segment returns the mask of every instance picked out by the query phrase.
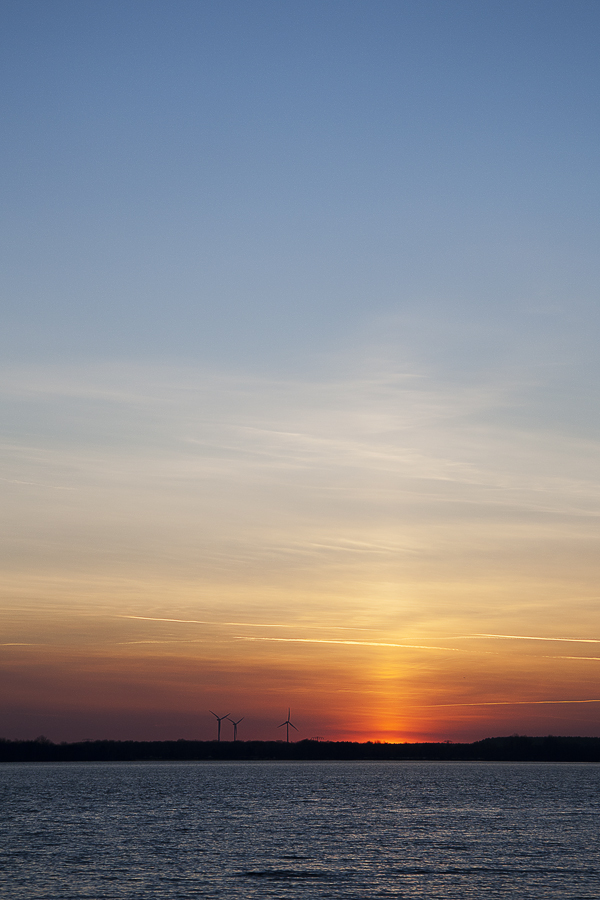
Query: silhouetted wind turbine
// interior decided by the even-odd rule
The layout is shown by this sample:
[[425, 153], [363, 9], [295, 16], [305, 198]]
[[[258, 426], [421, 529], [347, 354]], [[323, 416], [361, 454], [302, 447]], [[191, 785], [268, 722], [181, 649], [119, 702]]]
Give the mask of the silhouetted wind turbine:
[[289, 728], [290, 726], [297, 731], [299, 730], [296, 727], [290, 720], [290, 714], [292, 710], [288, 709], [288, 716], [286, 720], [282, 723], [278, 727], [286, 726], [286, 739], [289, 744]]
[[237, 727], [241, 721], [243, 721], [244, 716], [239, 720], [237, 722], [228, 717], [230, 722], [233, 724], [233, 741], [235, 742], [237, 739]]
[[209, 710], [215, 717], [218, 721], [218, 735], [217, 739], [220, 743], [221, 737], [221, 721], [224, 719], [228, 718], [229, 714], [220, 717], [211, 710]]

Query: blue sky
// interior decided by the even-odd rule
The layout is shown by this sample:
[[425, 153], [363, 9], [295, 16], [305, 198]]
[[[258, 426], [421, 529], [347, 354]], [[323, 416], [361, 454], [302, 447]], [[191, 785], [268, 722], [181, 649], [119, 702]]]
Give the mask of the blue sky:
[[7, 136], [1, 155], [4, 206], [6, 323], [2, 350], [12, 358], [117, 357], [191, 359], [252, 367], [301, 365], [307, 354], [336, 351], [369, 328], [406, 315], [449, 319], [451, 325], [515, 323], [515, 330], [575, 329], [593, 314], [597, 276], [597, 3], [342, 2], [309, 3], [18, 3], [3, 4], [3, 117]]
[[[600, 7], [594, 2], [127, 2], [19, 2], [1, 4], [3, 142], [0, 148], [2, 263], [0, 325], [2, 617], [9, 690], [0, 702], [11, 736], [51, 730], [57, 739], [86, 736], [100, 722], [98, 736], [144, 736], [203, 735], [189, 708], [230, 706], [258, 736], [290, 706], [313, 734], [326, 714], [335, 735], [371, 737], [474, 737], [517, 731], [596, 733], [598, 656], [582, 641], [600, 636], [597, 571], [600, 492], [598, 413], [598, 111]], [[560, 642], [552, 651], [527, 636]], [[449, 702], [452, 714], [423, 713]]]

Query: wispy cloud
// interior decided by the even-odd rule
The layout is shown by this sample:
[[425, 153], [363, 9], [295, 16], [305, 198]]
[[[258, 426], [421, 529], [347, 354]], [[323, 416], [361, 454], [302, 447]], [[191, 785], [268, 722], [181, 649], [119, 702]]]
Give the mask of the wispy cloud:
[[[453, 486], [468, 490], [469, 502], [487, 506], [598, 515], [600, 496], [596, 467], [598, 444], [557, 433], [549, 444], [545, 433], [506, 422], [506, 411], [522, 404], [518, 385], [492, 379], [478, 384], [444, 382], [416, 373], [398, 373], [389, 368], [340, 379], [306, 381], [229, 375], [189, 368], [106, 365], [48, 370], [3, 370], [1, 394], [5, 401], [17, 400], [33, 419], [46, 420], [50, 408], [59, 429], [35, 428], [39, 442], [11, 427], [16, 440], [3, 444], [7, 463], [17, 468], [19, 463], [10, 459], [13, 448], [22, 468], [6, 480], [29, 485], [48, 482], [36, 475], [65, 468], [83, 478], [125, 479], [140, 490], [150, 489], [149, 478], [175, 491], [178, 484], [189, 486], [210, 477], [233, 479], [237, 485], [260, 478], [264, 487], [283, 476], [290, 479], [285, 491], [301, 486], [313, 494], [334, 491], [380, 504], [386, 492], [413, 492], [427, 502], [454, 503], [459, 499], [447, 490]], [[563, 460], [572, 460], [565, 477]]]

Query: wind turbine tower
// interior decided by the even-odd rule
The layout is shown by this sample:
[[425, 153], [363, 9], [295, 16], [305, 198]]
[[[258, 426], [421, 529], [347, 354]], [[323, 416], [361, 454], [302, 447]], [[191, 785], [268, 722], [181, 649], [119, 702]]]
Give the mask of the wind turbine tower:
[[217, 739], [219, 743], [221, 739], [221, 721], [224, 719], [228, 718], [229, 714], [220, 717], [211, 710], [209, 710], [210, 713], [214, 715], [218, 722], [218, 735]]
[[237, 722], [228, 717], [233, 726], [233, 741], [235, 742], [237, 739], [237, 728], [241, 721], [243, 721], [244, 716], [239, 720]]
[[290, 743], [289, 742], [289, 727], [291, 726], [294, 730], [298, 731], [295, 725], [291, 722], [290, 717], [291, 711], [292, 710], [288, 709], [288, 716], [286, 720], [282, 723], [278, 727], [286, 726], [286, 742]]

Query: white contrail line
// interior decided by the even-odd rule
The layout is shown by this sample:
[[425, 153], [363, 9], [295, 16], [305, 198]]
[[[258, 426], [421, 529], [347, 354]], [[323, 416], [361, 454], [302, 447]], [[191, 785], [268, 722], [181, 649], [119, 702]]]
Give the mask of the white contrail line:
[[508, 706], [521, 705], [542, 705], [565, 704], [573, 704], [600, 703], [600, 699], [570, 699], [568, 700], [532, 700], [510, 701], [486, 701], [462, 703], [429, 704], [411, 707], [411, 709], [430, 708], [461, 707], [498, 706], [504, 705]]
[[576, 643], [587, 643], [600, 644], [600, 639], [581, 639], [573, 638], [551, 637], [529, 636], [505, 634], [479, 633], [475, 633], [464, 637], [481, 637], [505, 639], [513, 639], [535, 641], [573, 642]]
[[600, 661], [600, 657], [595, 657], [573, 656], [544, 656], [539, 658], [550, 659], [554, 659], [577, 660]]
[[254, 637], [240, 636], [238, 640], [257, 642], [261, 641], [272, 642], [302, 643], [319, 644], [330, 644], [398, 648], [432, 650], [447, 652], [472, 653], [476, 653], [479, 651], [470, 651], [463, 648], [443, 647], [427, 645], [417, 645], [387, 642], [382, 642], [351, 640], [331, 639], [301, 638]]
[[206, 620], [196, 620], [132, 615], [119, 614], [115, 617], [129, 619], [149, 621], [166, 622], [185, 624], [196, 624], [212, 626], [258, 627], [270, 628], [289, 627], [293, 626], [280, 623], [262, 623], [210, 621]]
[[[133, 645], [144, 644], [142, 645], [151, 644], [192, 644], [207, 643], [209, 642], [202, 639], [186, 639], [158, 640], [152, 640], [123, 641], [116, 642], [115, 646]], [[213, 640], [212, 644], [215, 644]]]
[[306, 623], [270, 623], [217, 621], [211, 620], [197, 620], [156, 617], [122, 614], [118, 614], [114, 617], [146, 621], [167, 622], [186, 624], [197, 624], [218, 627], [222, 627], [226, 626], [233, 627], [270, 628], [279, 628], [296, 629], [301, 628], [319, 630], [323, 630], [368, 631], [376, 631], [376, 629], [359, 626], [326, 625], [320, 625], [316, 623], [304, 624]]
[[[239, 638], [246, 640], [303, 643], [340, 644], [361, 646], [388, 647], [470, 653], [482, 652], [491, 656], [493, 651], [473, 651], [460, 648], [385, 642], [352, 640], [305, 638], [271, 638], [267, 637], [253, 638]], [[214, 627], [286, 628], [299, 628], [296, 623], [268, 623], [217, 621], [170, 618], [123, 614], [119, 614], [115, 617], [135, 620], [184, 624], [196, 624]], [[553, 642], [563, 642], [593, 644], [600, 644], [600, 639], [583, 639], [487, 633], [474, 633], [469, 635], [455, 636], [455, 639], [487, 638]], [[339, 628], [350, 631], [349, 626], [327, 626], [313, 624], [305, 626], [312, 629]], [[595, 660], [600, 658], [592, 657], [550, 656], [543, 658], [566, 659], [580, 659]], [[120, 643], [146, 643], [141, 641], [119, 642]], [[351, 629], [357, 630], [358, 626]]]

